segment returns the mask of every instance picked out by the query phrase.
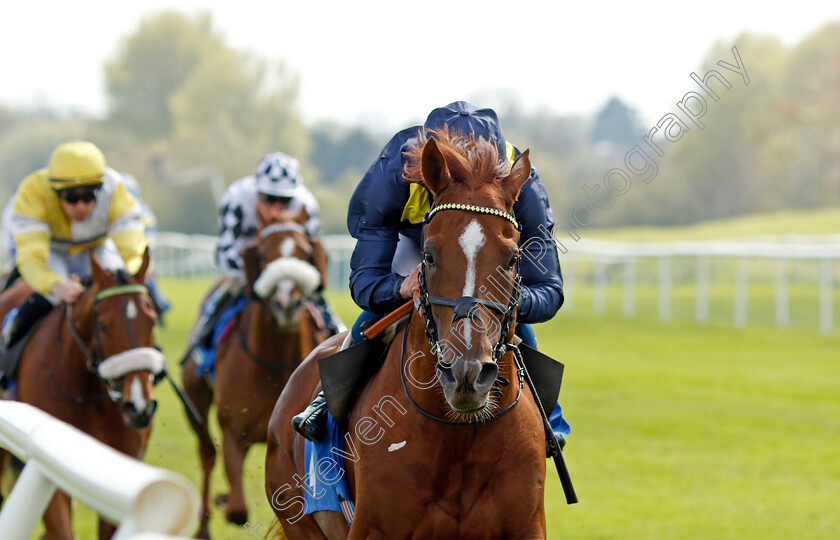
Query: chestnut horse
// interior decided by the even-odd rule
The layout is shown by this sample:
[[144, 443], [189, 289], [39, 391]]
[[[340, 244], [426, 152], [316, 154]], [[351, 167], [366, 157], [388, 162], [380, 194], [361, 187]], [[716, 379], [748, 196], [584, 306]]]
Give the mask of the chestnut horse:
[[208, 539], [210, 476], [215, 463], [216, 451], [208, 430], [207, 421], [210, 406], [215, 402], [223, 439], [224, 466], [230, 488], [224, 504], [226, 520], [242, 525], [247, 521], [247, 508], [242, 487], [243, 462], [250, 445], [266, 441], [267, 426], [274, 404], [292, 372], [312, 349], [327, 336], [316, 324], [308, 308], [306, 295], [314, 291], [321, 280], [319, 272], [310, 262], [313, 250], [303, 225], [308, 218], [306, 211], [263, 211], [258, 207], [260, 226], [256, 238], [259, 277], [247, 287], [249, 292], [246, 306], [225, 339], [217, 347], [214, 381], [197, 374], [195, 360], [191, 355], [183, 364], [183, 378], [185, 389], [203, 421], [200, 425], [190, 420], [199, 440], [199, 450], [203, 469], [202, 512], [198, 536]]
[[[137, 275], [130, 275], [122, 271], [110, 272], [102, 268], [95, 257], [91, 256], [92, 281], [74, 304], [61, 304], [46, 315], [26, 346], [20, 361], [16, 382], [17, 400], [33, 405], [87, 433], [102, 442], [132, 457], [142, 459], [150, 433], [152, 419], [157, 406], [153, 389], [155, 378], [165, 372], [165, 360], [155, 346], [153, 328], [157, 320], [153, 302], [143, 282], [150, 263], [147, 249]], [[43, 515], [47, 540], [72, 540], [70, 498], [58, 490]], [[0, 317], [23, 302], [33, 291], [20, 279], [0, 296]], [[99, 519], [99, 539], [111, 538], [116, 529], [114, 525]]]
[[[318, 359], [337, 351], [342, 337], [331, 338], [314, 351], [293, 375], [277, 403], [270, 423], [266, 462], [266, 492], [285, 535], [293, 539], [375, 538], [520, 539], [545, 538], [544, 491], [546, 454], [544, 425], [531, 391], [522, 390], [522, 372], [508, 346], [513, 337], [518, 296], [519, 232], [511, 209], [531, 171], [527, 150], [509, 168], [499, 157], [494, 143], [442, 130], [415, 146], [404, 175], [408, 181], [422, 181], [434, 196], [435, 206], [426, 217], [418, 310], [412, 310], [408, 323], [398, 330], [380, 370], [362, 388], [350, 414], [344, 449], [332, 449], [336, 463], [304, 464], [304, 439], [292, 431], [289, 419], [304, 408], [320, 389]], [[350, 528], [341, 513], [325, 511], [304, 515], [303, 488], [307, 487], [308, 474], [326, 475], [332, 483], [345, 472], [356, 508]]]

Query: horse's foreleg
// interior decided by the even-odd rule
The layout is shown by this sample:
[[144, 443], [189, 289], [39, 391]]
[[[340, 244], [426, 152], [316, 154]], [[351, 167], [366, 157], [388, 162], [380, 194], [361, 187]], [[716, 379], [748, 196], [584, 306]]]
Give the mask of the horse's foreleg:
[[223, 445], [225, 469], [230, 487], [230, 491], [227, 498], [225, 509], [226, 517], [229, 522], [244, 525], [247, 520], [247, 508], [245, 503], [242, 482], [244, 459], [250, 445], [230, 429], [223, 428]]
[[60, 491], [56, 491], [44, 514], [43, 519], [46, 531], [43, 540], [73, 540], [71, 518], [70, 499], [67, 495]]
[[213, 401], [213, 394], [212, 390], [203, 379], [195, 374], [195, 366], [191, 358], [183, 365], [183, 377], [184, 389], [190, 399], [193, 403], [199, 416], [202, 420], [201, 424], [195, 423], [189, 415], [191, 425], [198, 438], [200, 458], [203, 471], [202, 498], [202, 507], [199, 528], [197, 534], [197, 538], [209, 539], [208, 523], [210, 515], [210, 493], [211, 475], [216, 459], [216, 450], [208, 429], [209, 410]]

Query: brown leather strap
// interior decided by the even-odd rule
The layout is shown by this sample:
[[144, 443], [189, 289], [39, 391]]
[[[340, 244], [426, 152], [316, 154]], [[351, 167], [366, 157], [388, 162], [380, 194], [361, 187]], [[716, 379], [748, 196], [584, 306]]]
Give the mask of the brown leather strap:
[[373, 339], [385, 330], [389, 326], [410, 313], [413, 308], [414, 300], [410, 300], [378, 321], [365, 331], [363, 334], [367, 339]]

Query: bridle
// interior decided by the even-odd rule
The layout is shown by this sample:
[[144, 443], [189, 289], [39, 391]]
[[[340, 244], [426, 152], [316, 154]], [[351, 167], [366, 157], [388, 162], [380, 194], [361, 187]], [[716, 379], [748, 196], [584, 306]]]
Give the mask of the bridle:
[[[504, 315], [499, 339], [493, 349], [492, 356], [496, 363], [507, 350], [504, 341], [514, 321], [521, 294], [521, 279], [520, 266], [521, 254], [517, 254], [514, 263], [515, 276], [513, 294], [511, 294], [507, 305], [497, 302], [470, 296], [464, 296], [454, 299], [435, 296], [430, 296], [426, 282], [428, 261], [424, 251], [418, 277], [419, 292], [418, 307], [423, 318], [426, 332], [432, 354], [440, 358], [441, 350], [437, 328], [431, 310], [431, 305], [439, 305], [453, 308], [453, 324], [460, 319], [477, 317], [476, 306], [481, 305], [494, 310]], [[512, 214], [497, 209], [467, 204], [449, 203], [434, 207], [424, 218], [424, 228], [438, 212], [446, 210], [457, 210], [498, 216], [511, 222], [521, 232], [521, 226]]]
[[[112, 400], [116, 401], [122, 398], [121, 392], [113, 388], [111, 380], [101, 375], [98, 369], [107, 358], [104, 351], [101, 334], [108, 329], [99, 321], [97, 306], [102, 300], [112, 297], [118, 297], [126, 323], [129, 340], [129, 350], [138, 348], [136, 337], [130, 323], [128, 323], [127, 308], [125, 296], [132, 294], [150, 295], [147, 286], [140, 284], [123, 284], [101, 290], [94, 297], [92, 309], [93, 319], [93, 331], [94, 349], [93, 354], [77, 329], [73, 317], [73, 304], [66, 303], [66, 319], [72, 337], [85, 356], [87, 369], [95, 374], [108, 385], [108, 392]], [[156, 385], [165, 374], [165, 370], [160, 373], [154, 373]]]
[[[243, 351], [251, 360], [265, 370], [275, 373], [280, 373], [290, 370], [289, 366], [282, 365], [278, 366], [268, 359], [262, 358], [253, 353], [248, 346], [241, 319], [236, 321], [236, 330], [240, 346]], [[295, 233], [307, 239], [310, 237], [305, 227], [297, 223], [287, 223], [275, 223], [267, 225], [260, 230], [258, 237], [261, 241], [275, 234], [288, 232]], [[270, 300], [255, 293], [251, 297], [261, 304], [264, 309], [270, 312], [272, 308]], [[306, 299], [306, 294], [303, 300], [297, 298], [289, 308], [290, 311], [295, 311], [300, 309]], [[311, 253], [311, 246], [301, 246], [298, 244], [301, 248], [308, 247]], [[308, 251], [307, 255], [312, 255]], [[312, 260], [306, 262], [312, 263]]]
[[[267, 225], [260, 230], [258, 236], [261, 241], [275, 234], [288, 232], [295, 233], [308, 240], [309, 234], [305, 227], [297, 223], [275, 223]], [[253, 294], [254, 298], [260, 302], [266, 310], [271, 311], [271, 306], [269, 300], [259, 295]], [[311, 259], [311, 245], [307, 246], [301, 246], [297, 241], [296, 244], [304, 250]], [[302, 304], [302, 300], [296, 300], [291, 309], [296, 311]], [[313, 263], [309, 260], [305, 262]]]
[[[429, 295], [425, 277], [428, 261], [424, 255], [419, 271], [418, 282], [420, 294], [416, 301], [416, 305], [422, 317], [431, 353], [437, 357], [436, 369], [442, 368], [441, 348], [437, 330], [431, 310], [432, 305], [453, 307], [453, 324], [459, 319], [476, 317], [475, 308], [481, 305], [501, 313], [503, 317], [499, 340], [493, 348], [492, 357], [495, 363], [508, 351], [514, 352], [514, 359], [519, 383], [516, 399], [504, 409], [494, 414], [489, 418], [461, 421], [453, 421], [435, 416], [425, 411], [416, 404], [411, 396], [406, 383], [403, 363], [408, 330], [404, 329], [401, 350], [401, 381], [409, 403], [420, 413], [427, 418], [450, 425], [465, 425], [483, 423], [498, 418], [513, 409], [519, 402], [524, 384], [525, 371], [524, 364], [517, 346], [504, 342], [515, 318], [521, 291], [521, 279], [520, 266], [521, 254], [517, 254], [514, 264], [515, 275], [514, 288], [507, 305], [501, 303], [470, 296], [465, 296], [453, 299]], [[447, 203], [435, 207], [424, 217], [424, 228], [438, 212], [446, 210], [457, 210], [498, 216], [511, 222], [521, 232], [521, 226], [512, 214], [497, 209], [467, 204]], [[499, 376], [496, 383], [506, 387], [510, 382]]]

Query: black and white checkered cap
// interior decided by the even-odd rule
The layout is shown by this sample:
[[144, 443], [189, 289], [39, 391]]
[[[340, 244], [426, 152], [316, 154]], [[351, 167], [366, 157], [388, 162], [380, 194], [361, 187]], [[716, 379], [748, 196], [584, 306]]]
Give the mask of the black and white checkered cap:
[[280, 152], [276, 152], [265, 155], [255, 169], [255, 175], [258, 192], [281, 197], [294, 197], [303, 183], [298, 160]]

